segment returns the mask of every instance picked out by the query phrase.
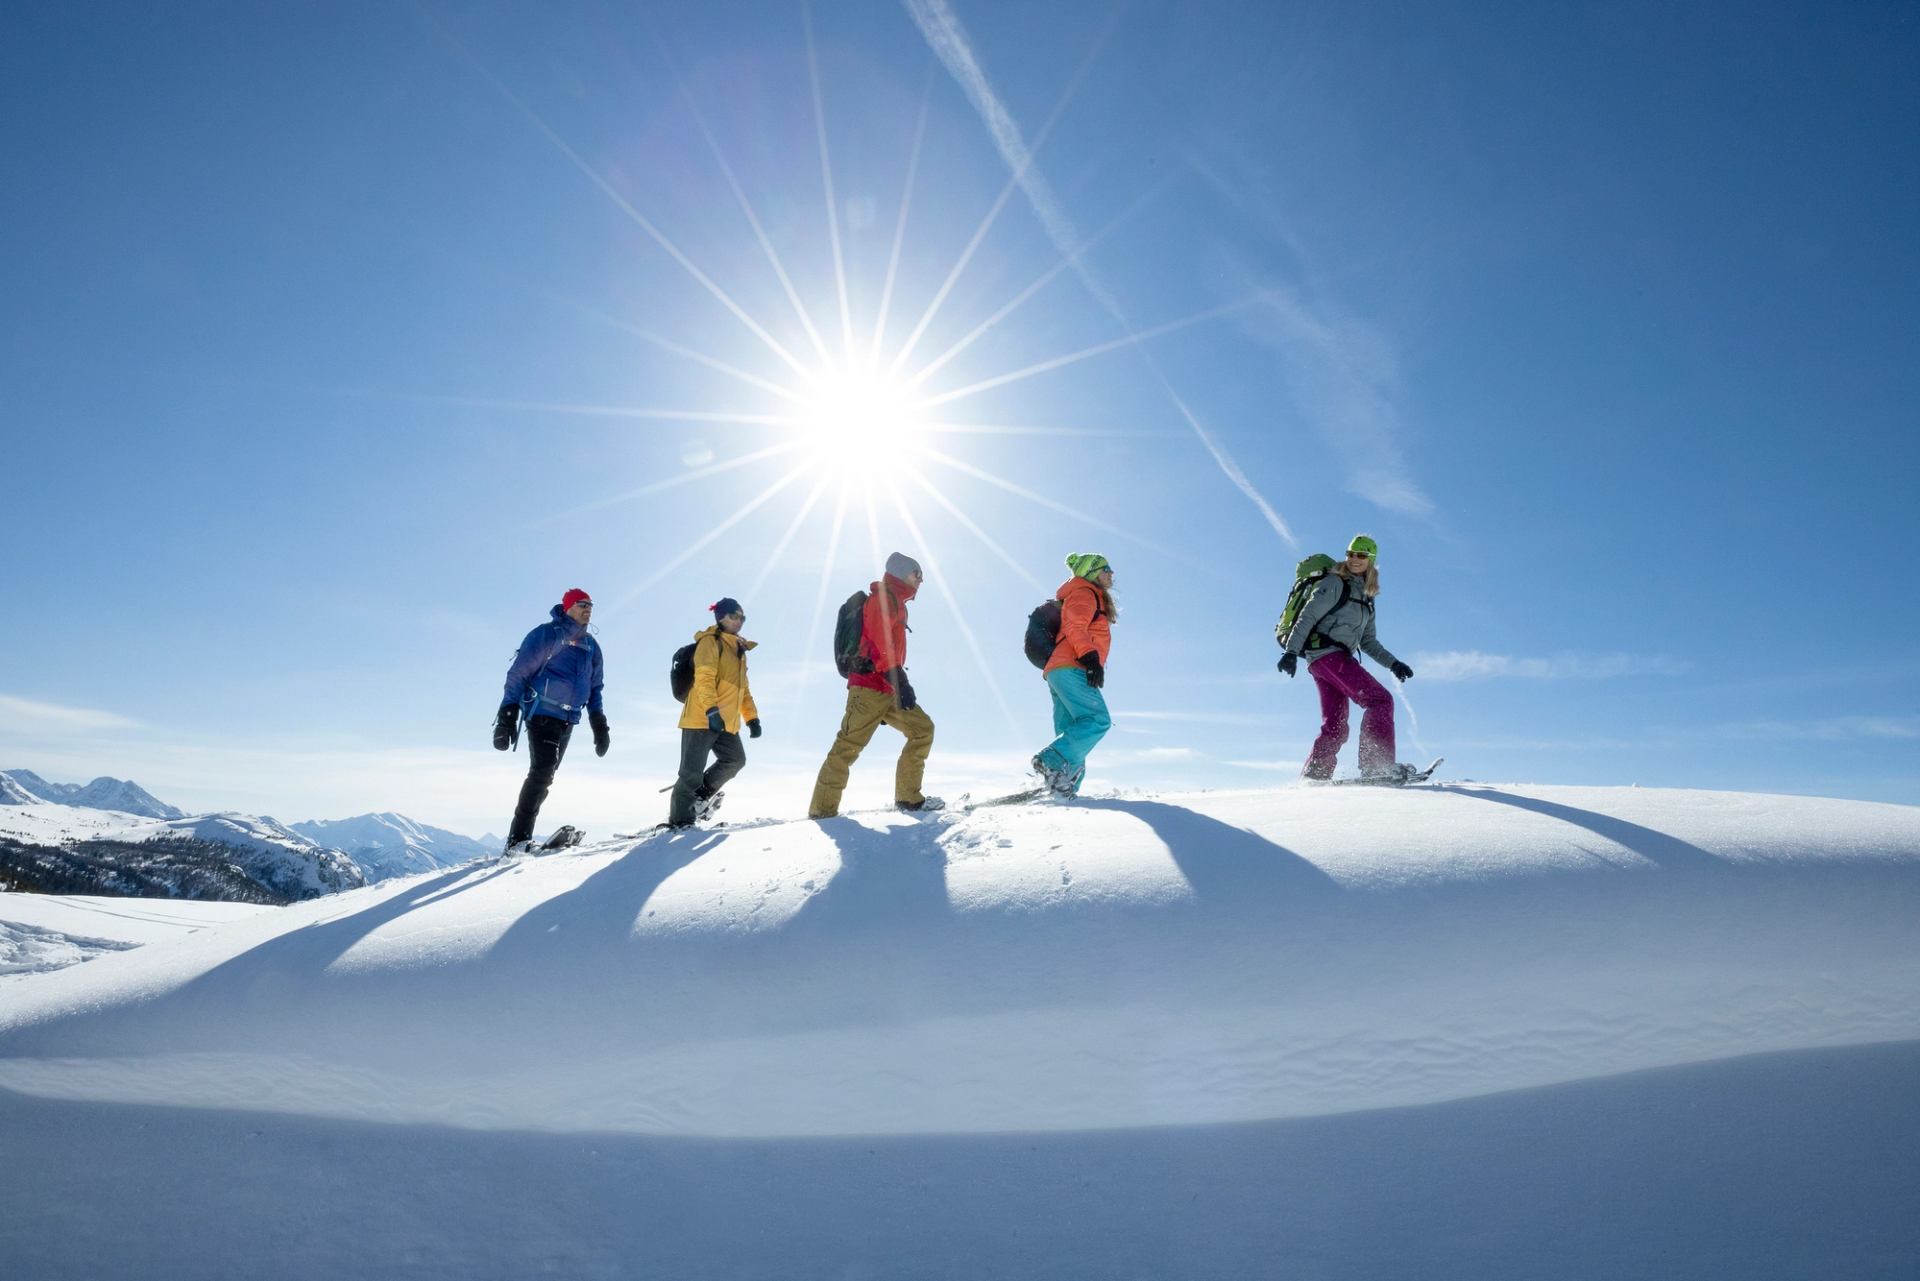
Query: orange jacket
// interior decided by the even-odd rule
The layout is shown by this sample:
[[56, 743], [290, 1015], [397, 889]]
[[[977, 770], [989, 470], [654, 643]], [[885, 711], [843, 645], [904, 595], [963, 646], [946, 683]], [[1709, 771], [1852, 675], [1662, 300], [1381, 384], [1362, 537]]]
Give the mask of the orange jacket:
[[871, 674], [856, 672], [847, 677], [849, 687], [862, 687], [889, 694], [894, 692], [891, 683], [885, 679], [885, 673], [893, 668], [905, 666], [907, 647], [907, 602], [915, 596], [914, 587], [891, 575], [885, 575], [882, 580], [873, 583], [863, 613], [862, 637], [858, 653], [871, 660], [874, 670]]
[[1106, 663], [1111, 641], [1111, 625], [1107, 601], [1101, 588], [1087, 579], [1076, 576], [1063, 584], [1054, 595], [1062, 602], [1060, 638], [1043, 674], [1061, 668], [1076, 667], [1080, 656], [1090, 651], [1098, 655], [1103, 667]]

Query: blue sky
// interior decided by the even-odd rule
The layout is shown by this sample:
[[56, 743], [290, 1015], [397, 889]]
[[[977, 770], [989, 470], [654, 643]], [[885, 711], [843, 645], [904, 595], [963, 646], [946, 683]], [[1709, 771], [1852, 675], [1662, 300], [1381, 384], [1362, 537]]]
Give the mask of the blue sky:
[[[174, 803], [303, 819], [390, 808], [468, 831], [502, 830], [523, 763], [484, 745], [509, 653], [569, 585], [595, 593], [616, 749], [570, 757], [546, 817], [622, 829], [657, 819], [677, 753], [664, 669], [720, 594], [744, 600], [767, 733], [734, 791], [742, 809], [797, 809], [841, 711], [824, 615], [898, 547], [928, 565], [910, 668], [939, 729], [930, 786], [947, 791], [1009, 787], [1049, 733], [1047, 699], [1015, 636], [1072, 551], [1104, 551], [1120, 571], [1109, 737], [1088, 786], [1278, 786], [1296, 771], [1318, 719], [1311, 682], [1278, 677], [1271, 628], [1298, 557], [1367, 530], [1382, 543], [1381, 639], [1417, 668], [1402, 713], [1402, 757], [1447, 756], [1449, 774], [1490, 780], [1777, 790], [1920, 803], [1920, 609], [1911, 593], [1920, 281], [1920, 21], [1900, 5], [1013, 5], [917, 0], [905, 4], [13, 7], [0, 40], [0, 215], [11, 251], [0, 317], [0, 427], [11, 485], [0, 589], [0, 762], [60, 778], [130, 775]], [[820, 432], [827, 368], [920, 405], [917, 427]], [[849, 804], [884, 801], [891, 743], [858, 771]]]

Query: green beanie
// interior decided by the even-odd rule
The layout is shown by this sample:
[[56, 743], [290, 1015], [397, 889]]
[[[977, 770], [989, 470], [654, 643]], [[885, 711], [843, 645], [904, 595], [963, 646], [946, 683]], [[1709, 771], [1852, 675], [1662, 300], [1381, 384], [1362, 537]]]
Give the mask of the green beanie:
[[1091, 580], [1100, 572], [1110, 567], [1107, 559], [1103, 556], [1092, 553], [1076, 553], [1066, 556], [1066, 564], [1075, 576]]
[[1356, 552], [1364, 552], [1378, 565], [1378, 545], [1372, 537], [1364, 534], [1357, 534], [1351, 541], [1347, 549], [1349, 553]]

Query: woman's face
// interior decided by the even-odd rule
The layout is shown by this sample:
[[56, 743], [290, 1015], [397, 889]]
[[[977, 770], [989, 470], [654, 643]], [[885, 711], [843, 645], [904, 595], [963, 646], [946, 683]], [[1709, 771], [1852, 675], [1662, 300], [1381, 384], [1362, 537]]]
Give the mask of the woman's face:
[[720, 626], [726, 633], [738, 635], [744, 624], [744, 615], [741, 611], [724, 616], [719, 619]]
[[1114, 572], [1110, 566], [1098, 572], [1095, 582], [1104, 590], [1111, 590], [1114, 582]]
[[1373, 562], [1371, 557], [1367, 552], [1349, 550], [1346, 565], [1350, 573], [1357, 575], [1364, 574]]

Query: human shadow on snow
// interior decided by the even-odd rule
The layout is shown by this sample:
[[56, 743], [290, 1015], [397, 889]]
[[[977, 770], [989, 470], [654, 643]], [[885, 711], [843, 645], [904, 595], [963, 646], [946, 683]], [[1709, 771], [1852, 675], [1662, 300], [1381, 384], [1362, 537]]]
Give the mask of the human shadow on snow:
[[1486, 788], [1449, 785], [1442, 792], [1510, 806], [1554, 818], [1581, 827], [1617, 844], [1659, 866], [1673, 871], [1714, 872], [1728, 870], [1728, 862], [1698, 846], [1667, 833], [1622, 819], [1571, 806]]

